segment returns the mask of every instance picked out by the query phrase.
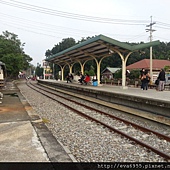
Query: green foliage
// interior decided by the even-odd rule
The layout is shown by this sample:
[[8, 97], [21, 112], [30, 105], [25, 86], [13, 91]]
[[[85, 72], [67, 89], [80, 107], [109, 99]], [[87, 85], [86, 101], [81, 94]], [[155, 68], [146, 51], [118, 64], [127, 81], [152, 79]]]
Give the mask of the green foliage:
[[117, 79], [122, 78], [122, 69], [119, 70], [114, 73], [114, 78]]
[[22, 51], [22, 56], [23, 60], [21, 61], [23, 61], [22, 66], [23, 68], [21, 69], [26, 70], [30, 67], [30, 63], [32, 60], [32, 58], [28, 55], [23, 52]]
[[170, 66], [165, 66], [164, 69], [166, 71], [170, 71]]
[[22, 57], [21, 55], [9, 54], [5, 54], [7, 55], [3, 55], [2, 59], [1, 57], [1, 61], [2, 61], [6, 64], [7, 74], [8, 76], [12, 78], [13, 76], [13, 78], [17, 76], [19, 72], [22, 68]]
[[87, 71], [87, 69], [84, 73], [84, 74], [88, 74], [90, 76], [94, 76], [95, 74], [94, 70], [91, 70]]
[[7, 31], [2, 33], [4, 34], [2, 35], [0, 35], [0, 61], [4, 62], [6, 64], [7, 72], [7, 76], [10, 78], [16, 78], [19, 72], [19, 71], [26, 70], [29, 66], [29, 62], [32, 61], [32, 58], [31, 58], [27, 55], [24, 53], [23, 48], [24, 44], [22, 44], [20, 40], [19, 40], [17, 35], [14, 34]]
[[43, 76], [43, 67], [42, 69], [41, 65], [39, 65], [36, 67], [35, 74], [35, 75], [40, 76], [38, 77]]
[[131, 70], [130, 75], [129, 73], [129, 78], [132, 79], [138, 79], [140, 75], [140, 70]]
[[50, 56], [62, 51], [75, 45], [76, 43], [76, 41], [72, 38], [65, 38], [67, 39], [62, 39], [62, 42], [58, 43], [60, 44], [54, 45], [55, 46], [51, 49], [53, 50], [50, 50], [48, 49], [45, 54], [46, 58], [50, 57]]
[[[45, 53], [46, 58], [47, 58], [53, 55], [69, 48], [75, 45], [76, 45], [76, 41], [72, 38], [65, 38], [67, 39], [62, 39], [62, 42], [61, 42], [56, 45], [54, 45], [54, 47], [50, 50], [48, 49]], [[54, 70], [54, 76], [56, 79], [59, 78], [58, 72], [59, 72], [61, 68], [57, 65], [55, 65]], [[65, 70], [64, 77], [66, 77], [67, 73], [68, 75], [69, 69], [66, 68]], [[75, 67], [74, 69], [76, 70]]]
[[[128, 77], [130, 79], [138, 79], [140, 74], [140, 70], [131, 70], [131, 71]], [[117, 71], [114, 73], [114, 78], [117, 79], [122, 78], [122, 69]]]
[[88, 74], [90, 76], [94, 76], [96, 74], [95, 71], [95, 67], [94, 69], [93, 65], [91, 65], [89, 70], [87, 70], [89, 71], [85, 70], [84, 74]]

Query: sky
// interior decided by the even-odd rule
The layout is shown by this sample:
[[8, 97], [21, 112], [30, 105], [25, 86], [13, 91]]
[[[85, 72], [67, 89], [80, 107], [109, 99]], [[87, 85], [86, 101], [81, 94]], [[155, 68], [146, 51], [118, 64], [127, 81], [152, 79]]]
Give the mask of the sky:
[[[152, 41], [159, 40], [162, 42], [170, 42], [170, 0], [47, 0], [0, 0], [0, 35], [2, 35], [4, 31], [8, 31], [17, 35], [21, 42], [25, 43], [24, 52], [34, 60], [30, 63], [37, 67], [37, 63], [43, 64], [42, 62], [45, 58], [45, 53], [48, 49], [51, 50], [55, 45], [60, 43], [64, 38], [73, 38], [77, 41], [83, 38], [95, 36], [101, 34], [122, 42], [150, 42], [150, 33], [152, 33]], [[145, 30], [150, 29], [150, 25], [152, 25], [152, 32]]]

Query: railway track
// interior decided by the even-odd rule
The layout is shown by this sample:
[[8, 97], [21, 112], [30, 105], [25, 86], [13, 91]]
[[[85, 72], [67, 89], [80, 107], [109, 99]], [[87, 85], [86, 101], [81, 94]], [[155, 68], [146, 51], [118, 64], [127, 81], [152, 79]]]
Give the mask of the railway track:
[[[104, 127], [106, 127], [112, 131], [117, 133], [130, 140], [135, 143], [140, 145], [148, 149], [148, 151], [152, 151], [164, 158], [166, 161], [170, 161], [170, 151], [168, 147], [166, 148], [162, 148], [162, 143], [167, 143], [167, 147], [170, 142], [170, 137], [150, 129], [140, 126], [139, 125], [129, 121], [122, 119], [118, 117], [95, 108], [82, 103], [76, 101], [70, 97], [66, 96], [66, 97], [61, 94], [54, 92], [54, 88], [53, 90], [52, 88], [53, 92], [50, 90], [44, 87], [40, 87], [29, 83], [28, 85], [29, 87], [46, 96], [53, 100], [57, 101], [58, 102], [66, 107], [71, 110], [86, 118], [96, 122]], [[156, 141], [153, 146], [149, 143], [147, 141], [148, 137], [149, 138]], [[77, 95], [73, 94], [71, 94], [75, 97]], [[62, 92], [62, 90], [59, 91]]]

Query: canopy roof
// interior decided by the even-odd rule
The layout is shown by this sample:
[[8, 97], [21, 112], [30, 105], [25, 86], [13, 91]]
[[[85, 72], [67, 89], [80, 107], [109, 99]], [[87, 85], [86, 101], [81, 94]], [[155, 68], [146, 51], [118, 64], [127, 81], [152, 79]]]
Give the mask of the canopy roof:
[[83, 42], [65, 50], [54, 55], [46, 59], [46, 61], [62, 65], [69, 64], [77, 63], [79, 61], [84, 61], [92, 59], [91, 56], [93, 56], [96, 58], [100, 58], [114, 52], [114, 49], [117, 50], [123, 54], [131, 51], [135, 51], [152, 46], [157, 45], [161, 44], [160, 43], [159, 41], [153, 41], [149, 43], [145, 43], [137, 45], [131, 45], [127, 43], [121, 42], [118, 41], [111, 38], [107, 37], [103, 35], [99, 35], [95, 37]]

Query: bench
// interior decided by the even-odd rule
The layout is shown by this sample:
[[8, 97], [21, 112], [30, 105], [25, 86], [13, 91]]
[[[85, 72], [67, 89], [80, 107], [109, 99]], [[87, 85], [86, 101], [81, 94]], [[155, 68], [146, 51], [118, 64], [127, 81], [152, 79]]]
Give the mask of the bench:
[[83, 82], [83, 85], [92, 85], [92, 81], [88, 81], [87, 84]]
[[154, 84], [148, 84], [148, 88], [153, 89], [155, 89], [157, 86]]
[[165, 84], [164, 86], [164, 90], [170, 90], [170, 84]]
[[[158, 85], [152, 84], [148, 84], [148, 88], [153, 89], [155, 89], [157, 86]], [[170, 90], [170, 84], [165, 84], [164, 86], [164, 90]]]

